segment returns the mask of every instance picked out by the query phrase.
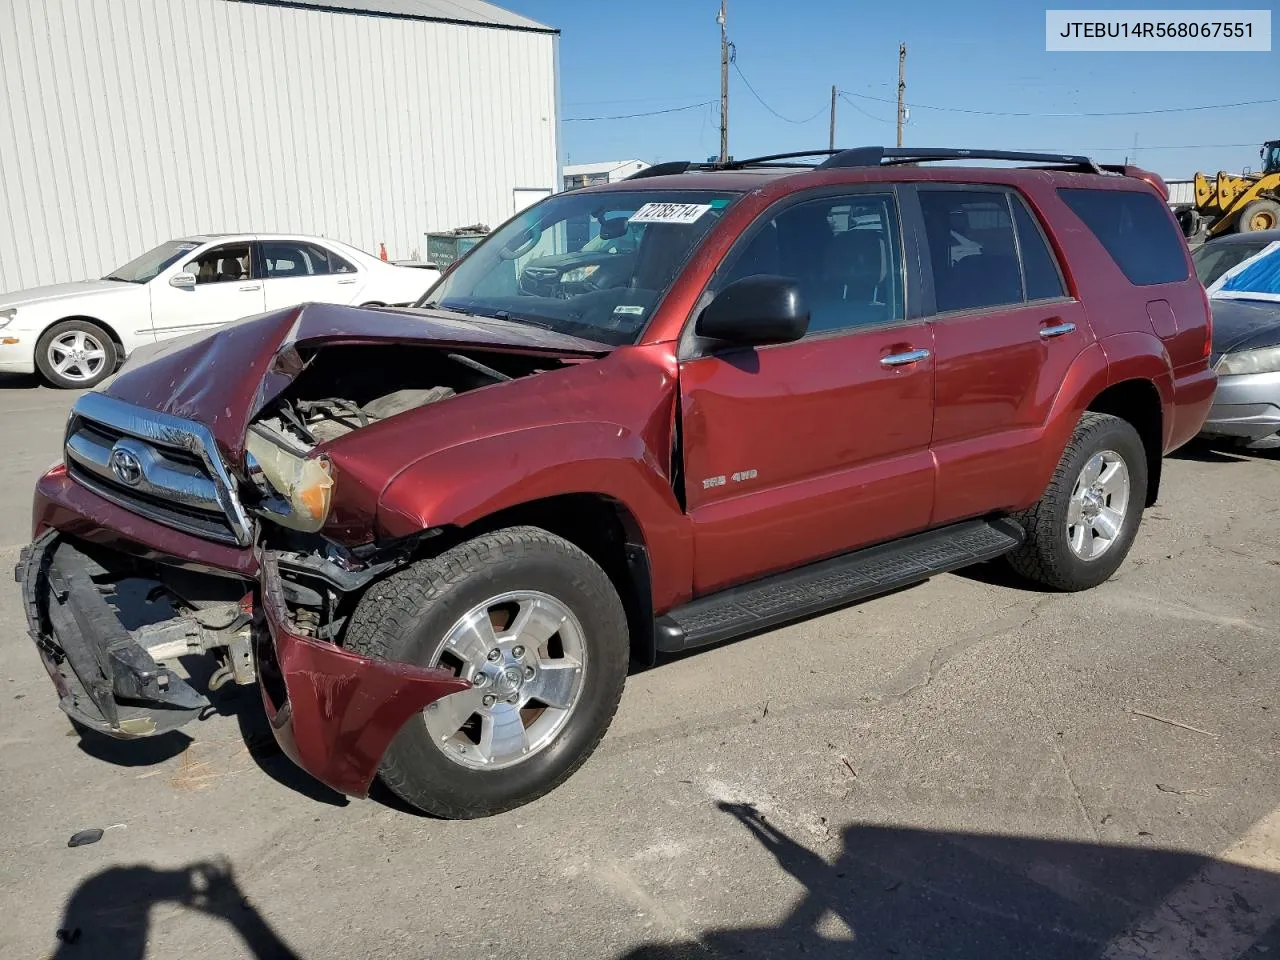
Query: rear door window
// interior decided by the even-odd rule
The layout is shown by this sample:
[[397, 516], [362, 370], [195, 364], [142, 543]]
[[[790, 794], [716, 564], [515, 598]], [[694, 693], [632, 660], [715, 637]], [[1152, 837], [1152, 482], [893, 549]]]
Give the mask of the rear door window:
[[1020, 304], [1025, 300], [1021, 267], [1017, 253], [1017, 244], [1007, 193], [1001, 190], [963, 190], [922, 188], [918, 193], [934, 280], [936, 308], [939, 313]]
[[1064, 201], [1096, 237], [1132, 284], [1151, 285], [1182, 281], [1188, 278], [1188, 269], [1182, 240], [1165, 205], [1153, 193], [1125, 190], [1105, 190], [1081, 188], [1060, 188], [1059, 193]]

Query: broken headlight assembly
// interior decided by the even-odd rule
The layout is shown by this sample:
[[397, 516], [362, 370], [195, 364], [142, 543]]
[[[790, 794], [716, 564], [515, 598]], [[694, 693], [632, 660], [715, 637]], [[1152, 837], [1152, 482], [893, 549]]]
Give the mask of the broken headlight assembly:
[[331, 507], [334, 483], [330, 461], [324, 456], [300, 456], [273, 443], [251, 429], [246, 440], [246, 466], [249, 478], [262, 498], [257, 511], [284, 527], [303, 532], [315, 532], [323, 528]]

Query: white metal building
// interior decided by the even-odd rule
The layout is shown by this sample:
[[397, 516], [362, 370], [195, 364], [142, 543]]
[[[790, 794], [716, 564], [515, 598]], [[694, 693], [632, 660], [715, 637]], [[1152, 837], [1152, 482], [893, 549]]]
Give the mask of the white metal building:
[[0, 167], [0, 292], [103, 274], [165, 239], [207, 232], [295, 232], [338, 238], [374, 253], [384, 243], [391, 260], [425, 257], [425, 233], [480, 223], [496, 226], [525, 205], [559, 187], [558, 31], [480, 0], [0, 0], [0, 129], [5, 135]]
[[649, 164], [640, 160], [624, 160], [577, 164], [567, 164], [562, 169], [563, 187], [567, 189], [600, 183], [616, 182], [647, 168]]

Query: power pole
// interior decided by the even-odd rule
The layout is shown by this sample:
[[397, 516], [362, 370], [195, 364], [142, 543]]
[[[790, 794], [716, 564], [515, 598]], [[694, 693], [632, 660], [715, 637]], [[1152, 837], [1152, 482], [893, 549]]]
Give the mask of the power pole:
[[726, 163], [729, 157], [728, 150], [728, 120], [729, 98], [728, 78], [729, 60], [729, 46], [727, 36], [727, 0], [721, 0], [720, 11], [716, 21], [720, 24], [721, 38], [721, 86], [720, 109], [720, 149], [719, 158], [721, 163]]
[[834, 84], [831, 89], [830, 123], [829, 132], [829, 149], [835, 150], [836, 110], [837, 89]]
[[897, 146], [901, 147], [903, 143], [903, 129], [905, 121], [905, 91], [906, 87], [905, 80], [905, 64], [907, 48], [905, 43], [900, 43], [899, 52], [897, 109]]

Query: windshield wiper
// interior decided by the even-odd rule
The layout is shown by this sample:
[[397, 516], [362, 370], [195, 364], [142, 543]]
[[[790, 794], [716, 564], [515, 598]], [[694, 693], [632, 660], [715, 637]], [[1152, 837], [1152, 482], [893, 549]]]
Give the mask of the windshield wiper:
[[478, 316], [473, 310], [452, 306], [444, 306], [438, 301], [432, 300], [417, 306], [416, 309], [437, 309], [447, 312], [460, 314], [466, 316]]
[[139, 281], [118, 276], [113, 274], [109, 274], [102, 279], [106, 280], [130, 283], [138, 283]]

